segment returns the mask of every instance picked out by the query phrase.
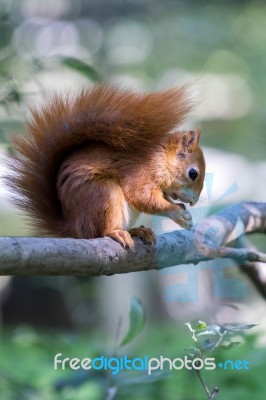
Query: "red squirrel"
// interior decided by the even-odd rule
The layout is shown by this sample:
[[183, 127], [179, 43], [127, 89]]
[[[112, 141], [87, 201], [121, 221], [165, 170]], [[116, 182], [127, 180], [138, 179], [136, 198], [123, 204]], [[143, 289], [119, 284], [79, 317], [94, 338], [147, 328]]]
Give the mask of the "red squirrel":
[[132, 235], [142, 236], [148, 242], [154, 242], [154, 236], [151, 230], [143, 227], [128, 229], [132, 211], [169, 217], [183, 228], [192, 229], [192, 219], [183, 202], [193, 205], [198, 201], [203, 185], [205, 170], [205, 163], [203, 153], [199, 145], [200, 130], [192, 131], [175, 130], [181, 124], [192, 107], [187, 86], [146, 94], [141, 94], [109, 84], [101, 84], [72, 97], [56, 95], [40, 109], [32, 109], [26, 134], [14, 140], [16, 155], [10, 158], [9, 163], [12, 170], [7, 179], [15, 195], [13, 200], [27, 213], [36, 232], [42, 235], [88, 239], [107, 236], [111, 237], [126, 247], [133, 248]]

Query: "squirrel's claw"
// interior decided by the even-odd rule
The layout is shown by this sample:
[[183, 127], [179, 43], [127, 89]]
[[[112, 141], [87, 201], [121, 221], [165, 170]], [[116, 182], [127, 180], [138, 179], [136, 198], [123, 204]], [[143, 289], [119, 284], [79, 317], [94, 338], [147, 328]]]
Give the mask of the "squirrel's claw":
[[172, 211], [164, 214], [171, 219], [183, 228], [190, 230], [192, 229], [193, 225], [192, 217], [189, 211], [184, 209], [180, 209], [178, 210]]
[[110, 237], [115, 240], [119, 243], [125, 248], [127, 247], [131, 250], [134, 246], [134, 242], [129, 232], [127, 231], [117, 229], [106, 235], [109, 237]]

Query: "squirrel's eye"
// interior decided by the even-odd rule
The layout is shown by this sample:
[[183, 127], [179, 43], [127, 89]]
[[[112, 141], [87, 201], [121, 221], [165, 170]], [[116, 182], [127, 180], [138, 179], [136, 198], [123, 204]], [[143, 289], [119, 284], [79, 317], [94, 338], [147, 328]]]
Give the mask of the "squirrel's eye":
[[195, 169], [191, 168], [189, 171], [189, 178], [193, 181], [195, 181], [196, 177], [197, 179], [198, 173]]

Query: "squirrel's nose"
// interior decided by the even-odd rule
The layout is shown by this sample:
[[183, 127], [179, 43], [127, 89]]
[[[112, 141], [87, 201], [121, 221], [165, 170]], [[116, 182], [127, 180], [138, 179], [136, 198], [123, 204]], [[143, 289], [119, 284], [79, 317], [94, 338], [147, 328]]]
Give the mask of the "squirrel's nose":
[[192, 202], [191, 200], [190, 204], [189, 202], [190, 206], [194, 206], [197, 202], [199, 198], [198, 196], [196, 198], [195, 196]]

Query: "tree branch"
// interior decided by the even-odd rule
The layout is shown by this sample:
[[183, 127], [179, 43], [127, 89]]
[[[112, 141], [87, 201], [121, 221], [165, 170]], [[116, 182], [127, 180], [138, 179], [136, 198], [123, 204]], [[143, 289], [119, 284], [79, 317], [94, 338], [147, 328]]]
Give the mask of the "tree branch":
[[104, 238], [88, 240], [44, 238], [18, 237], [6, 237], [0, 238], [0, 275], [77, 275], [81, 276], [92, 275], [96, 276], [165, 268], [170, 266], [191, 263], [196, 264], [200, 262], [220, 257], [227, 258], [232, 258], [242, 263], [258, 261], [266, 263], [266, 255], [253, 249], [241, 248], [236, 247], [238, 238], [242, 238], [244, 234], [258, 232], [266, 234], [266, 203], [257, 203], [247, 202], [228, 207], [213, 215], [199, 222], [192, 231], [182, 230], [164, 234], [159, 236], [155, 246], [142, 243], [140, 239], [135, 238], [135, 248], [131, 251], [123, 249], [120, 245], [110, 238]]
[[[263, 262], [246, 262], [245, 264], [241, 265], [239, 265], [239, 270], [243, 273], [247, 275], [247, 276], [264, 299], [266, 299], [266, 268]], [[245, 247], [253, 251], [253, 250], [257, 251], [253, 244], [244, 237], [242, 237], [238, 242], [239, 246], [241, 247]]]

